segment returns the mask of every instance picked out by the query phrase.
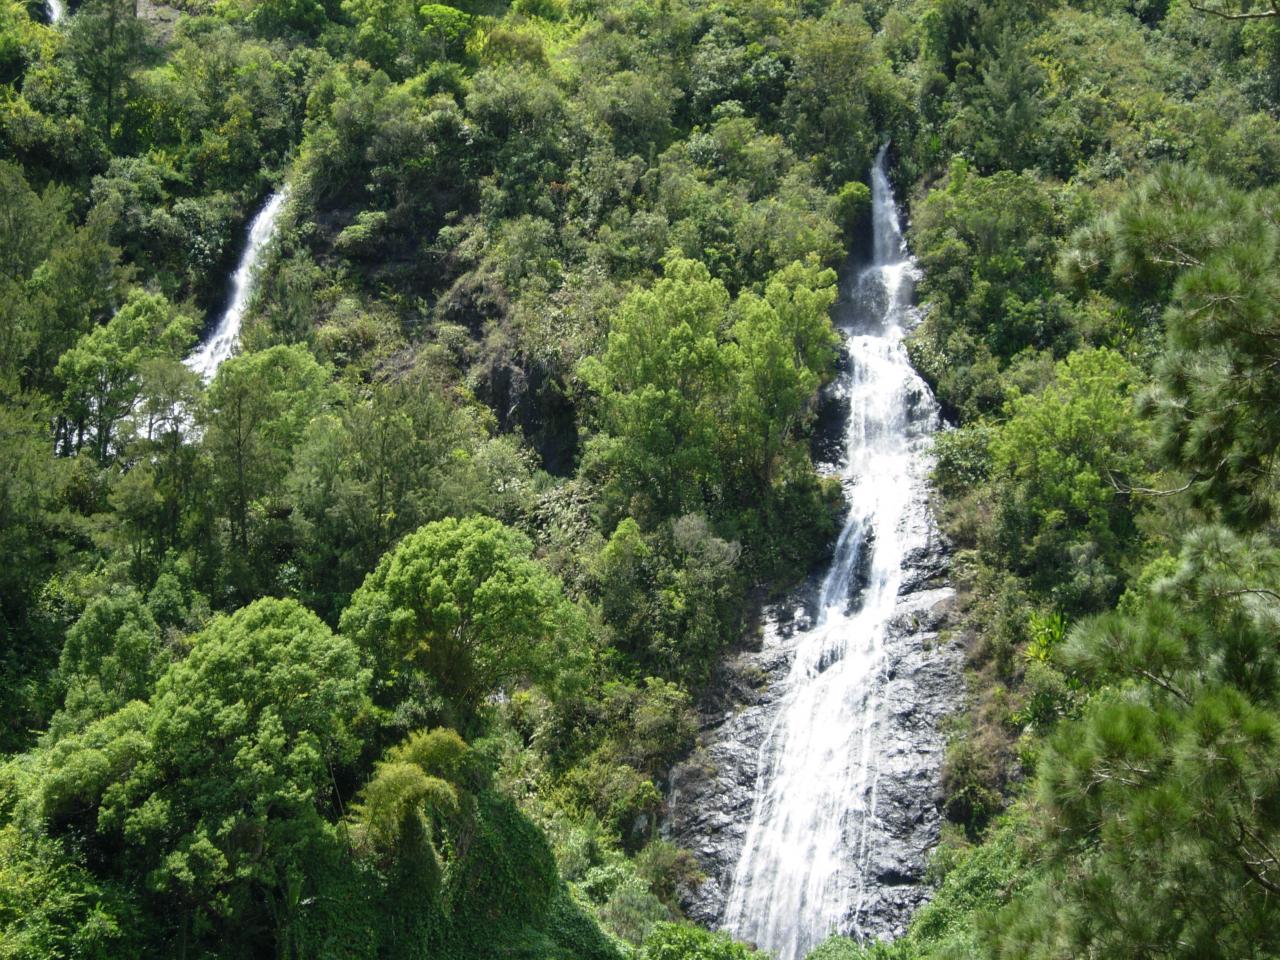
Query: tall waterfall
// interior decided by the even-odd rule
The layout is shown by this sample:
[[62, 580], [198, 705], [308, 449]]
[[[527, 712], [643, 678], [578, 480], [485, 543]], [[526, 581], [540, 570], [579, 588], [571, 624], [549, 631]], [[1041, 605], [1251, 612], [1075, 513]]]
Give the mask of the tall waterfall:
[[187, 366], [209, 381], [221, 363], [230, 357], [238, 342], [242, 323], [253, 289], [256, 269], [263, 249], [273, 236], [277, 219], [288, 194], [287, 185], [271, 195], [267, 202], [251, 222], [246, 245], [232, 279], [231, 299], [210, 335], [186, 361]]
[[47, 0], [47, 7], [49, 15], [49, 19], [51, 23], [56, 23], [64, 17], [66, 12], [66, 8], [64, 0]]
[[869, 882], [876, 881], [875, 857], [882, 817], [877, 805], [890, 751], [902, 749], [901, 738], [885, 736], [886, 688], [895, 670], [885, 644], [911, 560], [927, 549], [932, 530], [926, 505], [930, 439], [939, 422], [937, 404], [908, 361], [902, 337], [914, 318], [910, 300], [917, 271], [905, 245], [882, 148], [872, 172], [874, 243], [872, 263], [856, 276], [846, 312], [837, 320], [846, 337], [847, 369], [837, 387], [849, 407], [841, 476], [851, 508], [821, 587], [812, 622], [793, 639], [793, 655], [774, 716], [760, 746], [751, 818], [728, 892], [722, 922], [729, 932], [774, 953], [777, 960], [795, 960], [832, 932], [860, 935]]

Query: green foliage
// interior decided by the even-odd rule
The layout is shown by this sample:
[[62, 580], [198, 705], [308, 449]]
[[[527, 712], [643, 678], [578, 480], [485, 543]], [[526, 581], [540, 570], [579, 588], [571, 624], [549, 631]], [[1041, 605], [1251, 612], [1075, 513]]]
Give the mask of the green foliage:
[[[1111, 614], [1073, 630], [1063, 655], [1067, 663], [1089, 677], [1109, 679], [1078, 721], [1065, 725], [1048, 741], [1041, 765], [1038, 797], [1047, 814], [1045, 841], [1051, 872], [1003, 915], [1000, 932], [992, 936], [1004, 956], [1027, 950], [1126, 949], [1123, 945], [1142, 941], [1169, 955], [1227, 956], [1256, 949], [1270, 950], [1273, 911], [1268, 900], [1276, 863], [1266, 851], [1275, 843], [1275, 786], [1270, 757], [1277, 731], [1275, 672], [1268, 636], [1276, 613], [1273, 599], [1254, 585], [1273, 581], [1274, 549], [1218, 529], [1207, 529], [1189, 536], [1177, 575], [1158, 586], [1133, 615]], [[1089, 904], [1090, 910], [1063, 910], [1063, 902]], [[1195, 911], [1174, 906], [1194, 896]]]
[[793, 263], [768, 279], [763, 299], [745, 293], [735, 305], [738, 317], [730, 331], [738, 349], [732, 359], [738, 379], [734, 417], [740, 431], [734, 446], [745, 464], [758, 476], [761, 488], [769, 489], [780, 469], [778, 461], [788, 452], [788, 444], [811, 413], [817, 388], [832, 373], [838, 341], [827, 314], [836, 299], [835, 274], [811, 261], [807, 264]]
[[730, 300], [723, 283], [712, 279], [704, 265], [676, 259], [666, 264], [666, 276], [651, 289], [632, 292], [612, 320], [607, 350], [599, 360], [593, 358], [582, 373], [601, 395], [605, 427], [616, 439], [605, 451], [626, 499], [644, 498], [645, 507], [631, 506], [632, 512], [672, 515], [697, 508], [703, 488], [719, 486], [721, 465], [716, 450], [720, 432], [719, 407], [727, 389], [730, 359], [717, 340], [726, 321]]
[[988, 479], [992, 467], [990, 446], [994, 433], [992, 428], [981, 423], [966, 425], [958, 429], [944, 431], [935, 436], [933, 449], [935, 460], [934, 481], [944, 495], [957, 497]]
[[689, 514], [654, 535], [645, 536], [633, 518], [624, 518], [600, 552], [594, 568], [602, 614], [615, 633], [615, 642], [631, 661], [648, 671], [680, 677], [706, 677], [718, 652], [733, 639], [741, 618], [736, 614], [740, 585], [738, 570], [739, 546], [716, 537], [702, 518]]
[[124, 0], [88, 0], [72, 22], [68, 40], [68, 51], [79, 74], [83, 77], [91, 106], [91, 113], [102, 131], [102, 139], [109, 145], [127, 137], [129, 132], [123, 129], [122, 119], [127, 107], [140, 94], [136, 85], [138, 70], [152, 54], [149, 31], [146, 24], [138, 17], [136, 7]]
[[[937, 437], [935, 477], [953, 544], [960, 636], [971, 636], [971, 709], [956, 723], [946, 762], [946, 812], [968, 832], [938, 854], [938, 896], [895, 945], [829, 942], [818, 956], [1247, 955], [1275, 950], [1271, 726], [1275, 376], [1275, 181], [1280, 169], [1278, 24], [1208, 17], [1184, 3], [907, 0], [839, 7], [522, 1], [444, 6], [399, 0], [185, 0], [173, 8], [88, 0], [52, 29], [35, 7], [0, 6], [0, 647], [1, 749], [20, 750], [0, 775], [0, 953], [17, 956], [616, 957], [598, 922], [642, 956], [746, 956], [727, 940], [677, 925], [676, 890], [698, 876], [689, 855], [655, 839], [667, 773], [693, 742], [695, 696], [755, 601], [802, 577], [829, 544], [841, 492], [813, 472], [808, 437], [818, 389], [832, 373], [834, 265], [866, 231], [870, 158], [887, 139], [925, 277], [910, 354], [960, 428]], [[290, 215], [261, 274], [241, 349], [206, 389], [181, 363], [195, 315], [217, 308], [249, 213], [271, 183], [293, 184]], [[357, 648], [373, 672], [377, 709], [367, 718]]]
[[836, 195], [837, 218], [848, 238], [859, 237], [870, 225], [871, 207], [872, 201], [870, 187], [859, 181], [852, 181], [842, 186]]
[[348, 400], [340, 409], [314, 417], [304, 427], [283, 490], [293, 509], [290, 518], [303, 594], [313, 606], [334, 620], [369, 570], [402, 535], [441, 517], [485, 509], [501, 516], [508, 515], [506, 500], [496, 492], [507, 486], [515, 497], [523, 495], [527, 464], [495, 461], [497, 441], [488, 441], [475, 408], [458, 406], [422, 377], [412, 376], [390, 383], [376, 383]]
[[11, 213], [0, 233], [0, 243], [7, 265], [0, 279], [5, 294], [0, 309], [0, 382], [8, 392], [18, 388], [49, 390], [60, 385], [52, 370], [60, 356], [99, 322], [105, 322], [122, 302], [131, 272], [120, 264], [120, 252], [109, 244], [109, 222], [104, 215], [92, 214], [83, 227], [76, 229], [69, 221], [69, 195], [52, 185], [39, 195], [30, 186], [19, 167], [0, 162], [0, 198]]
[[326, 372], [308, 350], [300, 346], [282, 346], [231, 358], [220, 366], [206, 393], [198, 416], [204, 428], [203, 445], [213, 464], [212, 486], [220, 508], [231, 522], [228, 581], [239, 596], [253, 596], [268, 590], [272, 571], [267, 567], [274, 547], [273, 500], [279, 496], [295, 451], [312, 419], [330, 403], [335, 393]]
[[172, 667], [157, 684], [148, 724], [149, 756], [120, 786], [105, 795], [98, 825], [109, 834], [119, 830], [129, 842], [154, 851], [160, 867], [152, 881], [160, 891], [225, 914], [240, 883], [262, 884], [270, 896], [285, 896], [281, 884], [295, 847], [306, 840], [299, 834], [330, 790], [332, 765], [352, 760], [356, 747], [350, 722], [363, 709], [367, 676], [359, 670], [355, 649], [294, 602], [261, 600], [228, 618], [217, 619], [196, 638], [189, 656]]
[[142, 946], [136, 908], [126, 888], [99, 880], [50, 840], [24, 838], [12, 823], [0, 830], [0, 954], [8, 960], [42, 960], [59, 957], [105, 960], [125, 954], [136, 955]]
[[473, 817], [474, 800], [467, 788], [477, 786], [468, 746], [451, 730], [438, 729], [430, 732], [419, 731], [389, 752], [386, 759], [379, 763], [353, 809], [357, 847], [389, 871], [392, 895], [399, 900], [416, 900], [418, 917], [401, 917], [402, 935], [418, 940], [435, 940], [440, 936], [444, 853], [437, 845], [436, 837], [453, 837]]
[[66, 463], [50, 458], [49, 412], [39, 397], [26, 395], [0, 406], [0, 456], [9, 467], [0, 473], [0, 548], [7, 560], [0, 566], [0, 653], [4, 701], [11, 705], [5, 716], [1, 741], [6, 749], [20, 744], [44, 713], [46, 675], [58, 660], [61, 638], [37, 613], [43, 586], [56, 569], [63, 502], [61, 494], [67, 474]]
[[447, 59], [460, 51], [468, 30], [470, 18], [467, 14], [453, 7], [439, 4], [425, 4], [419, 8], [418, 13], [422, 25], [421, 31], [431, 53], [438, 59]]
[[[728, 514], [750, 540], [766, 542], [769, 523], [804, 508], [790, 499], [813, 474], [797, 440], [811, 419], [817, 388], [831, 372], [836, 339], [826, 312], [835, 299], [834, 276], [813, 262], [792, 264], [770, 278], [761, 297], [745, 291], [735, 302], [702, 263], [669, 259], [664, 277], [650, 289], [633, 291], [613, 318], [605, 352], [582, 363], [582, 374], [600, 396], [604, 436], [597, 437], [589, 451], [587, 469], [606, 472], [610, 499], [645, 526], [685, 513], [704, 510], [716, 517]], [[635, 551], [619, 542], [617, 558]], [[633, 570], [625, 575], [632, 583], [643, 573]], [[633, 540], [637, 531], [627, 530], [621, 535]]]
[[1053, 382], [1039, 395], [1013, 398], [1007, 408], [1008, 418], [991, 441], [992, 474], [1004, 481], [998, 536], [1000, 552], [1012, 569], [1027, 576], [1038, 589], [1054, 596], [1064, 611], [1091, 610], [1119, 598], [1122, 571], [1119, 567], [1136, 532], [1121, 491], [1143, 475], [1142, 436], [1135, 427], [1132, 400], [1134, 371], [1119, 355], [1105, 350], [1075, 352], [1057, 366]]
[[907, 109], [902, 91], [881, 57], [859, 6], [834, 7], [820, 18], [800, 20], [792, 29], [786, 40], [794, 61], [782, 110], [802, 151], [820, 156], [835, 183], [862, 176], [871, 164], [878, 142], [876, 117], [881, 129], [892, 127], [898, 112]]
[[560, 583], [532, 558], [532, 546], [523, 535], [493, 519], [473, 518], [462, 521], [448, 519], [429, 524], [407, 537], [376, 566], [341, 617], [342, 632], [356, 642], [375, 666], [376, 699], [391, 707], [413, 679], [427, 683], [469, 722], [485, 699], [525, 679], [548, 680], [558, 676], [571, 683], [575, 662], [585, 655], [582, 611], [564, 597]]
[[749, 960], [760, 955], [756, 952], [720, 933], [711, 933], [691, 925], [666, 923], [658, 925], [643, 943], [642, 954], [645, 960]]
[[994, 371], [1026, 347], [1047, 348], [1063, 354], [1074, 345], [1075, 335], [1067, 302], [1052, 290], [1054, 260], [1063, 225], [1062, 199], [1032, 174], [1003, 171], [986, 178], [974, 174], [962, 159], [953, 161], [945, 188], [934, 191], [920, 204], [911, 230], [924, 273], [923, 294], [937, 306], [917, 335], [916, 360], [936, 383], [941, 400], [969, 416], [997, 409], [1001, 398]]
[[451, 6], [430, 3], [418, 6], [409, 0], [344, 0], [343, 8], [355, 22], [355, 49], [363, 58], [397, 78], [413, 75], [431, 59], [445, 59], [461, 56], [472, 17], [463, 11]]
[[1188, 474], [1198, 503], [1217, 508], [1230, 522], [1254, 525], [1264, 522], [1270, 513], [1274, 488], [1273, 379], [1261, 373], [1271, 368], [1275, 296], [1270, 266], [1280, 249], [1280, 237], [1274, 225], [1274, 197], [1268, 192], [1249, 194], [1233, 189], [1222, 181], [1191, 170], [1169, 167], [1158, 172], [1102, 225], [1098, 252], [1113, 284], [1133, 282], [1139, 295], [1167, 295], [1169, 306], [1164, 318], [1168, 340], [1157, 371], [1157, 388], [1152, 395], [1164, 457]]
[[105, 325], [95, 327], [59, 358], [53, 374], [63, 385], [64, 415], [72, 426], [75, 449], [88, 441], [100, 461], [106, 461], [114, 450], [117, 425], [132, 413], [142, 393], [142, 366], [153, 359], [177, 359], [194, 343], [193, 318], [177, 312], [162, 296], [135, 292]]
[[809, 952], [806, 956], [806, 960], [912, 960], [916, 955], [906, 943], [898, 941], [888, 944], [877, 941], [863, 945], [842, 936], [832, 936]]
[[240, 214], [235, 198], [222, 191], [202, 198], [183, 197], [183, 179], [172, 169], [156, 161], [140, 157], [115, 158], [106, 171], [94, 178], [90, 196], [103, 217], [111, 224], [111, 239], [132, 263], [139, 264], [160, 288], [175, 300], [193, 291], [205, 302], [212, 302], [223, 293], [220, 272], [232, 247]]
[[[999, 807], [1016, 750], [1035, 796], [1032, 821], [991, 825], [978, 851], [1030, 869], [1000, 870], [990, 888], [981, 876], [954, 869], [901, 946], [909, 956], [1235, 955], [1271, 949], [1260, 930], [1275, 923], [1262, 891], [1275, 859], [1249, 843], [1270, 844], [1269, 780], [1255, 772], [1272, 720], [1266, 656], [1249, 653], [1268, 592], [1272, 490], [1265, 365], [1272, 197], [1255, 177], [1268, 166], [1270, 95], [1246, 94], [1239, 78], [1266, 72], [1240, 44], [1251, 29], [1272, 33], [1275, 24], [1231, 22], [1163, 4], [1038, 4], [1015, 10], [1003, 3], [942, 0], [922, 5], [925, 135], [916, 147], [925, 156], [955, 155], [948, 176], [914, 208], [913, 239], [925, 270], [926, 319], [910, 341], [912, 356], [965, 427], [938, 438], [936, 476], [956, 538], [969, 548], [959, 566], [973, 591], [973, 703], [947, 755], [949, 811], [975, 835], [973, 816]], [[1226, 665], [1248, 660], [1258, 669], [1247, 678]], [[933, 924], [934, 907], [949, 908], [948, 925]], [[966, 885], [979, 897], [953, 904]], [[1078, 616], [1117, 607], [1096, 621]], [[1246, 126], [1254, 149], [1240, 147]]]
[[[34, 753], [17, 770], [21, 787], [15, 822], [61, 839], [73, 851], [79, 837], [88, 839], [87, 867], [113, 880], [93, 896], [109, 898], [116, 882], [146, 876], [145, 897], [129, 901], [147, 915], [144, 928], [103, 928], [101, 936], [185, 939], [193, 930], [233, 944], [259, 923], [284, 943], [297, 919], [301, 863], [315, 846], [330, 842], [319, 814], [326, 810], [336, 767], [353, 759], [357, 747], [350, 721], [364, 710], [367, 676], [359, 670], [355, 649], [295, 603], [264, 599], [230, 617], [216, 619], [194, 639], [190, 655], [168, 667], [155, 686], [150, 705], [136, 700], [101, 719], [81, 723]], [[140, 613], [125, 602], [113, 608], [102, 604], [89, 609], [63, 671], [75, 670], [78, 655], [91, 656], [89, 633], [109, 630], [112, 619], [123, 620], [114, 637], [116, 652], [104, 659], [98, 675], [109, 679], [112, 660], [121, 665]], [[107, 925], [118, 908], [106, 899], [94, 910]]]
[[50, 723], [50, 737], [56, 740], [63, 734], [116, 711], [131, 701], [146, 699], [163, 668], [160, 630], [148, 608], [134, 591], [117, 596], [101, 596], [92, 600], [67, 634], [62, 650], [58, 673], [67, 690], [63, 709]]

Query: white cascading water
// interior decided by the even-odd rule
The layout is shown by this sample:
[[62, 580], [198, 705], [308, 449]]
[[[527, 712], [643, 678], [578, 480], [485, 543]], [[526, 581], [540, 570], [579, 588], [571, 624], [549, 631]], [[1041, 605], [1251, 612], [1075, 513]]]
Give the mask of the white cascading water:
[[273, 194], [251, 222], [246, 245], [232, 279], [231, 300], [210, 335], [185, 362], [188, 367], [201, 375], [206, 382], [211, 380], [220, 364], [231, 356], [238, 343], [242, 323], [251, 297], [257, 267], [262, 251], [273, 236], [277, 219], [288, 196], [289, 188], [285, 186]]
[[752, 817], [730, 887], [723, 920], [725, 930], [772, 953], [777, 960], [795, 960], [833, 932], [860, 934], [858, 921], [873, 851], [881, 745], [877, 741], [886, 670], [883, 641], [903, 580], [904, 561], [928, 541], [930, 530], [926, 502], [930, 439], [939, 424], [937, 404], [909, 363], [902, 339], [915, 316], [910, 303], [917, 272], [905, 246], [882, 148], [872, 172], [874, 238], [873, 261], [858, 277], [845, 332], [850, 371], [840, 386], [849, 408], [842, 477], [851, 509], [822, 584], [814, 623], [798, 637], [780, 706], [761, 748]]
[[57, 23], [64, 17], [66, 10], [64, 0], [47, 0], [47, 7], [49, 15], [49, 19], [51, 23]]

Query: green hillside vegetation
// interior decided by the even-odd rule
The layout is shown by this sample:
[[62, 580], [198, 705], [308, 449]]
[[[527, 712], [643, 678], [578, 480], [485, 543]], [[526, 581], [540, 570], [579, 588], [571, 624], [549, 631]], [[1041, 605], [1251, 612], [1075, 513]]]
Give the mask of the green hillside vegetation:
[[[781, 4], [766, 0], [479, 0], [454, 6], [393, 0], [182, 0], [171, 6], [85, 0], [54, 26], [39, 3], [0, 2], [0, 957], [749, 959], [751, 948], [683, 922], [679, 891], [700, 880], [696, 859], [660, 836], [667, 772], [694, 744], [697, 699], [764, 599], [783, 595], [827, 559], [844, 503], [810, 454], [819, 389], [835, 375], [837, 268], [867, 241], [872, 157], [887, 141], [924, 278], [910, 354], [957, 428], [938, 435], [935, 481], [961, 601], [950, 634], [968, 650], [968, 698], [950, 730], [936, 896], [894, 945], [829, 941], [813, 957], [1264, 957], [1280, 953], [1280, 669], [1274, 640], [1280, 608], [1276, 451], [1280, 443], [1280, 16], [1250, 0], [877, 0]], [[235, 355], [206, 383], [180, 363], [222, 301], [251, 215], [274, 187], [292, 187]]]

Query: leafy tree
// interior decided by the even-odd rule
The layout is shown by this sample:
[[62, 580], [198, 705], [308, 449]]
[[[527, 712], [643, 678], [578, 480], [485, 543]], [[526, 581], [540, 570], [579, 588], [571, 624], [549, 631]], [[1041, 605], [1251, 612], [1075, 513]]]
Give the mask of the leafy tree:
[[804, 19], [795, 24], [785, 40], [794, 60], [781, 113], [793, 131], [801, 153], [819, 155], [836, 183], [860, 177], [868, 170], [877, 145], [875, 129], [889, 126], [897, 112], [906, 108], [883, 61], [879, 58], [874, 37], [859, 7], [849, 6], [830, 9], [821, 19]]
[[704, 678], [709, 672], [719, 651], [734, 638], [740, 620], [736, 612], [740, 604], [739, 545], [718, 538], [701, 516], [688, 515], [646, 536], [632, 517], [623, 518], [595, 561], [594, 570], [604, 621], [613, 629], [616, 643], [641, 670], [674, 678]]
[[415, 64], [413, 55], [419, 44], [416, 8], [411, 0], [343, 0], [343, 9], [355, 24], [354, 46], [358, 54], [393, 76], [401, 77], [410, 72]]
[[1261, 246], [1237, 247], [1188, 272], [1179, 281], [1166, 323], [1170, 342], [1157, 374], [1165, 396], [1157, 399], [1165, 450], [1191, 474], [1199, 502], [1217, 505], [1230, 520], [1255, 525], [1273, 516], [1276, 485], [1276, 451], [1280, 433], [1274, 413], [1280, 398], [1271, 372], [1280, 358], [1274, 347], [1278, 332], [1275, 308], [1280, 299], [1271, 268], [1280, 252], [1280, 235], [1272, 224]]
[[567, 113], [565, 93], [536, 65], [523, 64], [509, 68], [485, 70], [476, 75], [465, 100], [466, 111], [475, 128], [475, 147], [493, 172], [491, 187], [484, 192], [485, 208], [494, 217], [515, 216], [525, 213], [545, 215], [555, 212], [548, 197], [548, 185], [555, 181], [567, 164]]
[[487, 501], [488, 486], [476, 456], [483, 431], [470, 409], [458, 408], [422, 376], [391, 383], [377, 383], [338, 413], [315, 418], [306, 429], [287, 483], [295, 508], [292, 520], [300, 535], [299, 554], [307, 584], [322, 609], [332, 610], [334, 616], [382, 555], [404, 534], [446, 515], [463, 515]]
[[841, 187], [836, 196], [837, 218], [847, 238], [851, 239], [862, 235], [871, 224], [872, 200], [870, 188], [860, 181], [850, 181]]
[[1150, 401], [1157, 418], [1163, 455], [1189, 475], [1189, 487], [1199, 504], [1216, 508], [1232, 523], [1265, 524], [1274, 508], [1277, 435], [1275, 379], [1267, 373], [1277, 363], [1275, 305], [1280, 297], [1271, 269], [1280, 253], [1280, 233], [1275, 224], [1275, 197], [1271, 192], [1244, 193], [1215, 178], [1187, 168], [1164, 168], [1155, 174], [1091, 234], [1086, 233], [1066, 268], [1078, 280], [1101, 272], [1104, 283], [1130, 285], [1139, 299], [1168, 304], [1165, 320], [1167, 338]]
[[292, 32], [313, 36], [319, 34], [328, 21], [325, 4], [319, 0], [267, 0], [256, 5], [248, 18], [250, 23], [265, 35], [280, 35]]
[[439, 943], [444, 924], [443, 881], [446, 858], [442, 848], [464, 855], [449, 843], [473, 817], [475, 800], [470, 791], [482, 784], [468, 746], [452, 729], [413, 732], [404, 742], [390, 749], [362, 790], [359, 801], [353, 808], [358, 843], [383, 865], [390, 878], [390, 892], [399, 904], [395, 913], [399, 928], [394, 937], [430, 947]]
[[161, 656], [161, 632], [150, 611], [136, 592], [130, 591], [114, 596], [101, 596], [92, 600], [67, 634], [58, 670], [61, 681], [66, 687], [66, 696], [62, 711], [51, 721], [50, 732], [54, 739], [118, 710], [131, 701], [147, 699], [164, 666]]
[[836, 299], [835, 273], [814, 263], [794, 263], [770, 277], [762, 299], [746, 294], [736, 304], [739, 317], [730, 331], [740, 351], [734, 362], [738, 378], [734, 422], [739, 427], [738, 451], [757, 479], [757, 489], [770, 490], [781, 459], [792, 439], [812, 413], [819, 385], [829, 376], [834, 364], [838, 339], [827, 314]]
[[619, 684], [612, 685], [605, 690], [606, 710], [611, 725], [615, 730], [627, 731], [629, 735], [619, 745], [619, 758], [652, 777], [659, 777], [693, 746], [697, 730], [690, 695], [677, 684], [648, 676], [642, 686], [630, 687]]
[[163, 358], [178, 359], [194, 342], [194, 319], [189, 315], [177, 312], [163, 296], [139, 292], [134, 292], [106, 324], [95, 328], [80, 338], [59, 360], [54, 372], [63, 385], [63, 401], [68, 421], [75, 425], [74, 443], [78, 448], [88, 437], [100, 462], [106, 462], [116, 450], [116, 426], [132, 413], [142, 393], [141, 370], [148, 360]]
[[55, 745], [39, 789], [40, 811], [55, 831], [97, 809], [89, 824], [109, 847], [108, 863], [146, 874], [151, 892], [168, 911], [179, 945], [204, 922], [222, 920], [221, 935], [236, 938], [257, 909], [265, 909], [269, 935], [284, 946], [298, 909], [301, 856], [325, 834], [318, 814], [327, 809], [336, 766], [352, 760], [358, 747], [351, 724], [364, 708], [367, 674], [360, 670], [354, 647], [293, 601], [261, 600], [229, 617], [217, 618], [193, 641], [190, 655], [170, 667], [159, 680], [149, 706], [136, 702]]
[[634, 154], [644, 155], [652, 151], [666, 149], [675, 130], [671, 122], [672, 102], [679, 94], [669, 86], [668, 78], [648, 72], [620, 71], [592, 86], [588, 106], [612, 131], [617, 151], [624, 156]]
[[428, 49], [435, 58], [443, 60], [453, 58], [460, 52], [470, 26], [470, 16], [457, 8], [441, 4], [429, 3], [419, 7], [418, 14], [422, 24], [421, 31]]
[[[200, 197], [181, 196], [188, 185], [177, 169], [156, 159], [130, 157], [113, 159], [107, 170], [94, 178], [90, 194], [96, 214], [110, 223], [110, 238], [130, 261], [148, 275], [149, 283], [177, 302], [195, 292], [202, 305], [215, 306], [224, 291], [227, 255], [234, 242], [234, 229], [242, 215], [240, 200], [224, 192]], [[194, 116], [194, 107], [188, 115], [166, 118], [171, 124], [185, 128], [190, 123], [215, 124], [214, 117]], [[205, 63], [183, 55], [181, 63], [202, 79], [210, 72]], [[239, 92], [216, 87], [210, 94], [236, 98]], [[192, 152], [193, 144], [176, 144], [175, 149], [185, 154]], [[216, 174], [210, 163], [200, 171], [209, 180]]]
[[730, 298], [722, 283], [712, 279], [705, 265], [687, 260], [669, 260], [664, 277], [650, 288], [634, 291], [620, 306], [611, 323], [607, 347], [600, 358], [591, 358], [583, 365], [584, 376], [601, 397], [603, 424], [616, 439], [604, 449], [624, 494], [663, 516], [698, 508], [705, 494], [715, 491], [721, 481], [718, 447], [730, 370], [728, 354], [719, 347], [718, 334], [726, 322]]
[[51, 185], [42, 193], [38, 193], [29, 185], [21, 166], [7, 161], [0, 163], [0, 198], [3, 202], [3, 215], [0, 219], [0, 257], [3, 263], [3, 276], [10, 281], [25, 280], [46, 259], [57, 244], [67, 238], [72, 230], [68, 221], [70, 195], [66, 189]]
[[24, 836], [16, 824], [10, 823], [0, 829], [0, 924], [6, 956], [15, 960], [43, 960], [50, 957], [74, 957], [89, 960], [106, 960], [124, 954], [138, 956], [146, 943], [136, 904], [126, 886], [97, 878], [57, 842], [43, 837]]
[[113, 475], [108, 499], [117, 525], [111, 532], [111, 542], [124, 548], [136, 583], [149, 583], [168, 552], [196, 544], [207, 550], [213, 546], [207, 542], [214, 513], [207, 497], [211, 467], [200, 446], [190, 441], [192, 411], [199, 408], [201, 377], [176, 358], [161, 356], [145, 361], [138, 370], [139, 394], [129, 417], [132, 437], [122, 457], [129, 468]]
[[267, 512], [271, 498], [282, 496], [294, 453], [310, 421], [326, 407], [333, 395], [328, 375], [303, 345], [277, 347], [228, 359], [219, 368], [208, 389], [199, 416], [204, 429], [203, 444], [213, 466], [213, 486], [220, 507], [230, 523], [232, 553], [232, 586], [244, 595], [254, 595], [267, 587]]
[[136, 4], [130, 0], [88, 0], [78, 11], [72, 21], [68, 47], [78, 72], [86, 80], [97, 122], [101, 125], [103, 140], [114, 145], [120, 136], [119, 124], [124, 107], [135, 95], [134, 76], [152, 53], [147, 24], [139, 18]]
[[997, 173], [987, 178], [974, 175], [964, 161], [953, 161], [945, 189], [933, 191], [917, 210], [911, 233], [925, 274], [921, 292], [937, 307], [916, 336], [928, 343], [928, 350], [915, 350], [913, 356], [937, 387], [941, 399], [970, 416], [998, 409], [1000, 394], [992, 389], [995, 370], [974, 384], [974, 374], [988, 365], [998, 368], [1026, 347], [1049, 348], [1062, 355], [1076, 344], [1065, 300], [1053, 290], [1053, 269], [1062, 222], [1053, 193], [1032, 174]]
[[1019, 169], [1032, 165], [1037, 156], [1035, 137], [1039, 131], [1044, 99], [1043, 89], [1044, 73], [1023, 41], [1010, 31], [999, 36], [994, 47], [981, 61], [972, 82], [963, 84], [965, 108], [953, 121], [952, 132], [955, 136], [955, 127], [966, 127], [961, 138], [967, 151], [974, 157], [980, 170], [991, 172], [1002, 169]]
[[750, 960], [760, 955], [722, 933], [709, 932], [688, 924], [665, 923], [657, 925], [644, 942], [642, 954], [646, 960]]
[[29, 736], [44, 708], [46, 674], [56, 662], [62, 638], [38, 616], [41, 589], [56, 569], [66, 529], [60, 518], [64, 505], [62, 494], [68, 472], [66, 462], [51, 457], [50, 412], [38, 396], [19, 395], [0, 405], [0, 458], [6, 466], [0, 473], [0, 549], [6, 559], [0, 566], [0, 692], [9, 705], [0, 728], [0, 741], [9, 749]]
[[483, 759], [451, 730], [417, 731], [389, 751], [362, 792], [355, 811], [355, 839], [374, 860], [392, 898], [391, 929], [383, 937], [389, 956], [440, 955], [478, 960], [490, 955], [495, 943], [527, 943], [539, 955], [580, 957], [584, 960], [617, 960], [618, 952], [566, 891], [542, 834], [505, 798], [492, 791]]
[[[4, 373], [7, 380], [16, 374], [20, 387], [57, 393], [59, 385], [53, 370], [59, 358], [98, 323], [106, 322], [127, 296], [132, 271], [120, 263], [120, 251], [109, 244], [109, 222], [95, 210], [79, 230], [52, 226], [53, 235], [42, 241], [15, 236], [11, 239], [29, 246], [11, 262], [16, 264], [31, 263], [30, 275], [15, 277], [7, 288], [13, 297], [0, 309], [0, 330], [7, 348]], [[42, 213], [27, 206], [20, 216], [56, 220], [57, 214]], [[55, 206], [61, 202], [53, 192], [46, 199]]]
[[340, 620], [343, 634], [352, 638], [375, 665], [376, 699], [389, 707], [406, 694], [406, 682], [418, 678], [440, 693], [464, 721], [471, 722], [484, 699], [522, 680], [569, 679], [584, 652], [585, 622], [581, 611], [564, 597], [560, 583], [533, 558], [531, 543], [521, 534], [490, 518], [448, 519], [430, 523], [410, 535], [382, 559], [355, 594]]
[[1042, 589], [1056, 594], [1065, 610], [1096, 609], [1119, 595], [1120, 565], [1136, 532], [1123, 491], [1144, 474], [1140, 433], [1135, 425], [1133, 403], [1135, 373], [1119, 354], [1104, 349], [1075, 352], [1056, 367], [1054, 381], [1039, 394], [1014, 398], [1007, 407], [1008, 419], [991, 440], [992, 475], [1005, 481], [998, 533], [1001, 551], [1014, 570], [1029, 576]]

